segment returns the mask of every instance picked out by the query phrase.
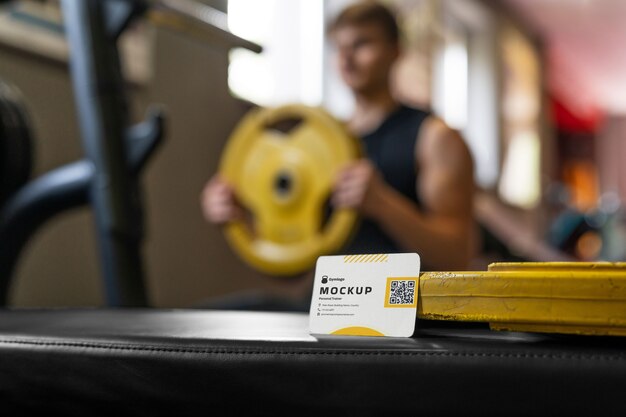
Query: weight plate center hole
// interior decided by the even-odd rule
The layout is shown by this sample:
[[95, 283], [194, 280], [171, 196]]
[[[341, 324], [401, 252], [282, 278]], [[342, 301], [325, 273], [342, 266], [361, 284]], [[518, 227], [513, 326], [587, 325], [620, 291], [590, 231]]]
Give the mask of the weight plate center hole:
[[293, 187], [293, 179], [291, 174], [286, 172], [280, 172], [276, 177], [274, 183], [274, 190], [277, 195], [282, 198], [286, 198], [291, 194]]

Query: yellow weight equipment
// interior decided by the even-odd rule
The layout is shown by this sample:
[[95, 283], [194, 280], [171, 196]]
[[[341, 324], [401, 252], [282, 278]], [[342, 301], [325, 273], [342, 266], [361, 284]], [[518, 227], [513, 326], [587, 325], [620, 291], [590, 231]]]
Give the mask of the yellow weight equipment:
[[481, 322], [488, 322], [493, 330], [502, 330], [599, 335], [617, 335], [626, 336], [626, 263], [610, 263], [606, 262], [590, 263], [532, 263], [497, 263], [490, 265], [487, 272], [429, 272], [421, 274], [419, 281], [418, 317], [424, 319]]
[[[280, 276], [293, 276], [313, 268], [318, 256], [335, 253], [345, 244], [353, 232], [358, 219], [354, 210], [336, 209], [326, 218], [325, 214], [335, 176], [342, 167], [361, 156], [362, 152], [359, 140], [349, 134], [345, 127], [322, 109], [298, 105], [288, 105], [271, 109], [256, 109], [250, 112], [237, 127], [228, 141], [220, 162], [220, 174], [234, 189], [237, 200], [252, 214], [252, 222], [237, 221], [227, 224], [224, 230], [227, 240], [238, 255], [251, 266], [265, 273]], [[274, 128], [282, 123], [297, 121], [297, 125], [287, 132]]]

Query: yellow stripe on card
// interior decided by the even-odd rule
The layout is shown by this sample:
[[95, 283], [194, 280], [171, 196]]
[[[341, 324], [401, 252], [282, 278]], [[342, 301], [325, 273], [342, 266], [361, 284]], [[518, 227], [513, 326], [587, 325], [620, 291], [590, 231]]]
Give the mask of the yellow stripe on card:
[[363, 254], [359, 255], [344, 255], [344, 263], [383, 263], [388, 261], [388, 254]]

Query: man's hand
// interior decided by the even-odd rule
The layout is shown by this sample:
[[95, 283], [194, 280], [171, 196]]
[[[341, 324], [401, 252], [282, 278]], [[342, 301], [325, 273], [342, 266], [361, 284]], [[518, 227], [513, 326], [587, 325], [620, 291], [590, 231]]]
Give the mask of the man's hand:
[[214, 175], [209, 181], [203, 190], [201, 197], [201, 204], [205, 218], [210, 222], [216, 224], [223, 224], [235, 220], [240, 220], [244, 218], [244, 211], [236, 200], [233, 188], [218, 175]]
[[337, 177], [332, 197], [332, 204], [338, 208], [352, 208], [357, 210], [364, 215], [370, 217], [375, 217], [384, 202], [384, 193], [388, 187], [377, 168], [368, 160], [362, 159], [357, 162], [350, 165], [341, 170]]

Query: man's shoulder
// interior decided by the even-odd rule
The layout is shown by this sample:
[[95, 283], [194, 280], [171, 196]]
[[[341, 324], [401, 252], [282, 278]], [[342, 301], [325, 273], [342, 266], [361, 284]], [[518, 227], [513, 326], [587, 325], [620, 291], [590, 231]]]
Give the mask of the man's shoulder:
[[443, 119], [433, 115], [424, 125], [420, 135], [418, 154], [423, 158], [440, 160], [438, 159], [455, 160], [460, 163], [471, 160], [468, 146], [459, 131], [448, 126]]

